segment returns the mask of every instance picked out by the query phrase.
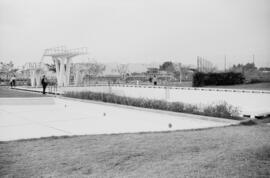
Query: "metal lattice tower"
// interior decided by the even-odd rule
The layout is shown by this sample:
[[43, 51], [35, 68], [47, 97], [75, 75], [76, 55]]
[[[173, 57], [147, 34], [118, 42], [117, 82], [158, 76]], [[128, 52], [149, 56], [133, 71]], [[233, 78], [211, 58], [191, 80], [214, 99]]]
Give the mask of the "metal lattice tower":
[[55, 64], [56, 69], [57, 81], [58, 86], [68, 86], [69, 84], [70, 74], [70, 70], [72, 58], [76, 56], [88, 54], [87, 49], [86, 47], [73, 49], [68, 49], [64, 46], [60, 46], [58, 47], [46, 49], [45, 50], [41, 60], [43, 63], [43, 58], [46, 57], [52, 57], [53, 60]]
[[213, 63], [209, 61], [202, 57], [198, 56], [197, 57], [197, 70], [200, 72], [212, 72], [214, 68], [213, 64], [211, 64]]

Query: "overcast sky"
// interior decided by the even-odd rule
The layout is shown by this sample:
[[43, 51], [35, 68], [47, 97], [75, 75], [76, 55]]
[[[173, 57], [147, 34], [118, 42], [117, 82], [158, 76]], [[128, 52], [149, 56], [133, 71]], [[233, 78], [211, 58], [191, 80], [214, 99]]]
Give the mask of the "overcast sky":
[[7, 61], [12, 60], [17, 64], [22, 64], [29, 61], [40, 61], [44, 49], [61, 45], [65, 45], [70, 48], [88, 47], [90, 54], [74, 60], [74, 61], [89, 57], [101, 62], [120, 62], [124, 63], [135, 62], [159, 62], [167, 60], [177, 61], [187, 64], [196, 64], [196, 56], [204, 56], [218, 66], [223, 67], [224, 57], [226, 53], [229, 64], [238, 63], [252, 62], [252, 54], [255, 54], [255, 61], [258, 66], [266, 65], [270, 67], [270, 0], [264, 0], [43, 0], [0, 0], [0, 61]]

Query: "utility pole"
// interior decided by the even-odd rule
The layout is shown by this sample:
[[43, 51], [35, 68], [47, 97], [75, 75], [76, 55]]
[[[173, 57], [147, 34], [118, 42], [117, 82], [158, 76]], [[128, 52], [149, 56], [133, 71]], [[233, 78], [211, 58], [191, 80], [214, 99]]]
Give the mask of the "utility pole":
[[253, 53], [253, 64], [255, 67], [255, 55]]
[[180, 77], [179, 75], [180, 83], [181, 85], [182, 81], [182, 68], [181, 70], [182, 64], [181, 63], [177, 64], [179, 65], [179, 73]]
[[224, 61], [224, 70], [226, 73], [226, 59], [227, 61], [226, 56], [225, 54]]

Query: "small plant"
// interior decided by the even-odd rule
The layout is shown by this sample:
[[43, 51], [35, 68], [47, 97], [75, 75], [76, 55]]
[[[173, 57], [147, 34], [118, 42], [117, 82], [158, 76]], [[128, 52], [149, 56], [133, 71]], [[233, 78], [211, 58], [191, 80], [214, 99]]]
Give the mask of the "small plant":
[[176, 112], [183, 112], [184, 111], [184, 107], [185, 107], [183, 103], [179, 102], [174, 102], [170, 103], [170, 108], [169, 106], [168, 110]]

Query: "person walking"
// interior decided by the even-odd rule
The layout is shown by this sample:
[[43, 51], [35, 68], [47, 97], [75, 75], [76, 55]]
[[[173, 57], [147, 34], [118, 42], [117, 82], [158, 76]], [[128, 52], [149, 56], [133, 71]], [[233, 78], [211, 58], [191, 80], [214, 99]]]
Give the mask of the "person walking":
[[13, 87], [17, 86], [16, 85], [16, 79], [15, 74], [12, 78]]
[[156, 75], [154, 75], [153, 80], [154, 85], [157, 85], [157, 79]]
[[12, 76], [10, 80], [10, 84], [11, 88], [15, 87], [16, 85], [16, 80], [15, 76], [16, 75]]
[[11, 88], [13, 88], [13, 84], [12, 77], [9, 82]]
[[41, 81], [41, 82], [43, 89], [43, 94], [46, 94], [46, 88], [48, 84], [48, 80], [44, 74]]

